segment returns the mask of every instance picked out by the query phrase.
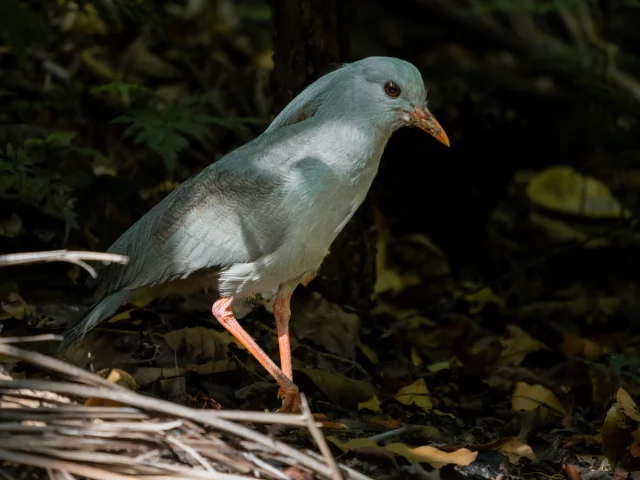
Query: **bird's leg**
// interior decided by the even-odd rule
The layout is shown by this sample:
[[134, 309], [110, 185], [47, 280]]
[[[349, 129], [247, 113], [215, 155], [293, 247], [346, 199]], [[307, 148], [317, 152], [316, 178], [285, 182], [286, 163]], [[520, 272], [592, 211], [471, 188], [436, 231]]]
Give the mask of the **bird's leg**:
[[292, 364], [289, 329], [289, 321], [291, 316], [290, 305], [291, 297], [298, 283], [289, 282], [281, 285], [274, 300], [273, 308], [278, 338], [280, 354], [281, 368], [282, 372], [293, 382]]
[[299, 400], [297, 387], [292, 381], [271, 359], [259, 346], [255, 341], [238, 322], [233, 313], [231, 308], [233, 297], [222, 297], [213, 304], [212, 311], [214, 316], [259, 362], [276, 381], [280, 387], [279, 397], [281, 395], [284, 401], [280, 412], [288, 412], [295, 413], [299, 411]]
[[306, 287], [315, 279], [317, 275], [315, 271], [311, 271], [301, 277], [300, 284]]
[[281, 386], [279, 395], [283, 400], [283, 406], [287, 403], [292, 403], [295, 409], [299, 409], [299, 399], [298, 390], [293, 381], [292, 361], [291, 354], [289, 327], [289, 321], [291, 316], [290, 305], [290, 299], [299, 281], [282, 284], [279, 289], [274, 300], [273, 309], [275, 320], [279, 346], [281, 366], [281, 370], [295, 388], [293, 391], [287, 386]]

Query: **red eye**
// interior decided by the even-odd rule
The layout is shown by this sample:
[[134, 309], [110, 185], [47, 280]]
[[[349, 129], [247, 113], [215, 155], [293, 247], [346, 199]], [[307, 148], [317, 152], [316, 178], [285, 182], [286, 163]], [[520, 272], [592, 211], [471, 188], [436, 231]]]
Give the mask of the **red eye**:
[[384, 86], [385, 92], [388, 96], [395, 98], [399, 96], [401, 92], [400, 87], [392, 81], [388, 81]]

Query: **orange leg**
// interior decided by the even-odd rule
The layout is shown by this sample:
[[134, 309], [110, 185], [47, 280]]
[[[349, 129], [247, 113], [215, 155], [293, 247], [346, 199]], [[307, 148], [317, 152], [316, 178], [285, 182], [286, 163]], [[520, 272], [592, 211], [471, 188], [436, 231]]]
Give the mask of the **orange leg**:
[[290, 343], [289, 322], [291, 316], [290, 305], [290, 299], [297, 284], [289, 283], [281, 286], [278, 291], [274, 300], [273, 310], [276, 326], [278, 338], [281, 364], [281, 371], [293, 382], [292, 364]]
[[[268, 356], [259, 346], [255, 341], [242, 327], [235, 318], [231, 309], [232, 297], [222, 297], [213, 304], [212, 311], [213, 315], [259, 362], [276, 381], [280, 387], [279, 396], [283, 400], [281, 412], [294, 413], [300, 410], [298, 388], [291, 380], [292, 374], [286, 375]], [[290, 351], [289, 349], [289, 368], [291, 368]], [[281, 354], [282, 356], [282, 344], [279, 339]]]

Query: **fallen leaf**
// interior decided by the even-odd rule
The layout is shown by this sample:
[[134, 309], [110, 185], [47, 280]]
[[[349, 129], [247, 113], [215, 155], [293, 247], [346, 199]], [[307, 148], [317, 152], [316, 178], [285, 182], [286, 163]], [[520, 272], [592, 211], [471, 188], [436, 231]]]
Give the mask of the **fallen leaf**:
[[9, 292], [6, 296], [0, 303], [1, 312], [0, 313], [0, 320], [11, 318], [18, 320], [23, 320], [26, 316], [33, 315], [36, 311], [35, 306], [28, 304], [17, 292]]
[[[117, 384], [133, 391], [138, 391], [138, 386], [134, 378], [128, 373], [119, 369], [106, 369], [96, 372], [96, 373], [111, 383]], [[124, 406], [128, 405], [113, 400], [94, 397], [90, 397], [85, 402], [85, 406], [91, 407], [96, 406], [113, 407]]]
[[357, 347], [367, 358], [372, 364], [377, 364], [378, 362], [378, 357], [374, 350], [358, 341]]
[[358, 403], [358, 410], [365, 409], [372, 411], [376, 413], [380, 413], [383, 411], [380, 407], [380, 401], [376, 395], [374, 394], [370, 399], [365, 402]]
[[425, 383], [424, 378], [422, 378], [413, 383], [400, 389], [394, 396], [396, 400], [405, 405], [415, 405], [428, 412], [432, 411], [433, 405], [432, 401], [429, 396], [429, 392]]
[[619, 388], [616, 394], [616, 400], [618, 405], [620, 409], [624, 414], [624, 415], [637, 422], [640, 422], [640, 413], [636, 403], [627, 392], [623, 388]]
[[318, 292], [314, 292], [303, 302], [296, 302], [292, 304], [292, 319], [291, 326], [297, 338], [302, 339], [308, 339], [321, 346], [331, 353], [345, 358], [354, 359], [360, 324], [358, 315], [346, 312], [338, 305], [325, 299]]
[[228, 345], [233, 342], [240, 348], [244, 348], [236, 339], [227, 332], [221, 332], [211, 328], [198, 327], [177, 330], [167, 333], [163, 337], [171, 349], [177, 352], [184, 349], [188, 355], [204, 359], [221, 360], [225, 359], [228, 351]]
[[529, 445], [524, 443], [518, 437], [512, 436], [514, 437], [508, 437], [483, 445], [479, 449], [483, 449], [497, 450], [507, 457], [510, 463], [515, 465], [518, 464], [521, 458], [526, 458], [532, 461], [536, 461], [536, 457], [532, 449]]
[[385, 449], [396, 454], [404, 457], [412, 463], [429, 463], [434, 469], [439, 469], [446, 465], [452, 464], [454, 465], [465, 466], [470, 464], [476, 460], [478, 452], [473, 452], [465, 448], [462, 448], [452, 452], [446, 452], [431, 446], [423, 446], [415, 448], [411, 448], [402, 443], [393, 443], [385, 446]]
[[602, 181], [592, 177], [586, 177], [577, 172], [573, 168], [566, 166], [552, 166], [534, 176], [529, 182], [526, 189], [527, 196], [532, 202], [548, 209], [566, 214], [595, 218], [611, 218], [628, 217], [632, 214], [621, 205]]
[[563, 342], [560, 348], [562, 353], [568, 358], [582, 358], [593, 361], [599, 358], [605, 351], [603, 346], [594, 341], [569, 332], [563, 332]]
[[351, 379], [325, 370], [305, 368], [295, 370], [307, 375], [319, 389], [335, 404], [347, 408], [356, 408], [359, 403], [364, 402], [371, 398], [375, 392], [373, 387], [368, 381]]
[[545, 405], [555, 412], [563, 416], [567, 414], [566, 410], [555, 394], [543, 386], [538, 384], [532, 386], [524, 382], [517, 382], [515, 390], [512, 396], [512, 410], [523, 410], [527, 411], [534, 410], [541, 405]]
[[500, 340], [504, 349], [501, 353], [501, 360], [504, 365], [519, 365], [528, 354], [541, 350], [549, 349], [544, 343], [531, 337], [528, 333], [519, 327], [513, 324], [505, 326], [510, 338]]
[[626, 417], [617, 403], [614, 403], [608, 411], [601, 430], [602, 442], [602, 450], [614, 470], [618, 463], [625, 455], [629, 446], [633, 442], [632, 429], [626, 423]]
[[491, 288], [485, 287], [479, 291], [472, 294], [468, 294], [464, 297], [466, 301], [470, 303], [469, 310], [469, 314], [472, 315], [478, 314], [481, 311], [489, 304], [495, 304], [499, 306], [502, 304], [501, 299], [493, 292]]

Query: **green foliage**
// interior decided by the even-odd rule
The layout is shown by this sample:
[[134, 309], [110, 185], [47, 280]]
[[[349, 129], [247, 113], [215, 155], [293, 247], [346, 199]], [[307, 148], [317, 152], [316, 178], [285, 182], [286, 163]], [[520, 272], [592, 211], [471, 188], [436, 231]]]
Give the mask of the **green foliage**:
[[130, 124], [124, 132], [123, 138], [133, 138], [135, 144], [143, 143], [161, 156], [168, 171], [172, 172], [175, 168], [177, 162], [178, 154], [190, 146], [189, 141], [184, 135], [189, 135], [202, 142], [210, 133], [210, 126], [216, 125], [231, 129], [245, 128], [243, 124], [252, 120], [248, 119], [228, 119], [212, 116], [202, 112], [209, 98], [208, 94], [191, 97], [181, 102], [153, 106], [149, 105], [133, 109], [127, 114], [114, 118], [113, 123], [126, 123]]
[[28, 139], [21, 148], [14, 148], [10, 143], [0, 150], [0, 198], [13, 198], [33, 206], [50, 216], [63, 220], [68, 227], [78, 227], [73, 207], [73, 190], [80, 183], [78, 177], [63, 176], [58, 170], [57, 165], [52, 165], [47, 161], [60, 151], [73, 152], [81, 155], [94, 156], [99, 153], [89, 148], [75, 147], [71, 143], [75, 136], [76, 132], [59, 132], [48, 135], [45, 139]]

